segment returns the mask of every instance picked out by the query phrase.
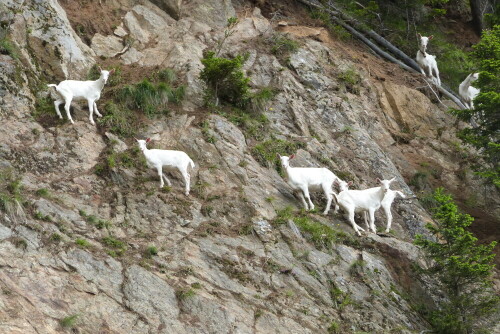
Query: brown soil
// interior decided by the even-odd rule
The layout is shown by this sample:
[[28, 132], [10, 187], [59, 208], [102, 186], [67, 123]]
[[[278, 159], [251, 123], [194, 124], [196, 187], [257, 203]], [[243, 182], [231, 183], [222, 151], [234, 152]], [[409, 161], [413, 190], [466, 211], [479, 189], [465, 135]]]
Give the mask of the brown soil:
[[[121, 17], [125, 15], [126, 9], [119, 9], [106, 5], [106, 1], [96, 0], [86, 0], [82, 1], [66, 0], [60, 0], [59, 2], [64, 9], [73, 28], [85, 44], [90, 45], [91, 39], [95, 33], [99, 33], [105, 35], [113, 34], [113, 28], [119, 25], [121, 21]], [[100, 8], [96, 11], [96, 7]]]

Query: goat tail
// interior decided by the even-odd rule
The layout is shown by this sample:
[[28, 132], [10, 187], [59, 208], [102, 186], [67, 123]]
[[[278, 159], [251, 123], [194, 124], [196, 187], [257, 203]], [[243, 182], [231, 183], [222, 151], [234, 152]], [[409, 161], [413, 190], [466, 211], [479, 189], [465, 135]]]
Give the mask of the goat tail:
[[57, 87], [57, 85], [55, 84], [49, 84], [46, 86], [51, 87]]

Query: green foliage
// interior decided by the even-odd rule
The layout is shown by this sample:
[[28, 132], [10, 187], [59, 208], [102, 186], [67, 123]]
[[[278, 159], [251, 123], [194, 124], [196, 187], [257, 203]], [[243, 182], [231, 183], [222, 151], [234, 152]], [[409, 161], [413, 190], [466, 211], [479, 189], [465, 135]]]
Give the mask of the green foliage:
[[328, 333], [333, 334], [339, 334], [340, 332], [340, 326], [337, 322], [333, 321], [327, 329]]
[[143, 111], [149, 118], [151, 118], [156, 115], [167, 115], [170, 111], [166, 108], [168, 101], [179, 101], [184, 93], [184, 88], [173, 89], [165, 83], [160, 83], [156, 84], [146, 79], [136, 84], [124, 86], [117, 94], [118, 101], [122, 102], [129, 108]]
[[50, 238], [51, 241], [58, 242], [62, 240], [62, 236], [61, 235], [57, 233], [53, 233]]
[[299, 47], [299, 43], [291, 38], [288, 34], [279, 33], [275, 33], [270, 37], [270, 41], [272, 46], [271, 51], [274, 55], [283, 57], [288, 55], [297, 51]]
[[79, 238], [75, 240], [75, 244], [82, 248], [87, 248], [91, 246], [91, 245], [88, 241], [84, 239]]
[[77, 314], [73, 314], [75, 315], [68, 316], [60, 320], [59, 322], [62, 328], [73, 328], [79, 315]]
[[360, 82], [361, 84], [361, 77], [358, 72], [356, 72], [354, 68], [350, 68], [338, 75], [339, 80], [343, 83], [346, 89], [350, 92], [355, 94], [359, 94], [360, 91], [359, 86]]
[[51, 196], [49, 190], [45, 188], [41, 188], [39, 189], [35, 192], [37, 196], [46, 198], [50, 198]]
[[140, 124], [138, 115], [130, 109], [122, 105], [119, 105], [112, 101], [106, 103], [104, 108], [103, 117], [96, 119], [99, 125], [107, 127], [113, 133], [123, 137], [131, 137], [135, 136], [138, 130]]
[[427, 239], [421, 235], [416, 236], [415, 244], [422, 248], [428, 259], [432, 260], [432, 265], [422, 271], [433, 276], [438, 280], [439, 284], [435, 289], [444, 291], [448, 298], [440, 302], [437, 310], [430, 311], [429, 320], [434, 328], [434, 333], [471, 333], [472, 329], [480, 329], [479, 320], [484, 316], [498, 311], [500, 297], [494, 294], [492, 290], [493, 259], [495, 255], [493, 252], [496, 242], [480, 245], [476, 237], [466, 229], [473, 223], [473, 218], [466, 214], [460, 213], [451, 196], [444, 193], [443, 189], [439, 188], [434, 192], [435, 207], [431, 210], [436, 224], [427, 224], [426, 227], [435, 239]]
[[479, 80], [473, 84], [481, 90], [480, 94], [475, 98], [473, 110], [454, 110], [455, 114], [460, 118], [467, 121], [473, 119], [477, 126], [464, 129], [460, 131], [459, 136], [464, 142], [473, 146], [481, 150], [483, 156], [487, 162], [491, 163], [491, 166], [478, 166], [479, 174], [489, 179], [498, 187], [500, 187], [500, 133], [498, 129], [500, 129], [500, 25], [496, 25], [493, 29], [484, 31], [480, 42], [474, 46], [473, 56], [479, 67], [480, 75]]
[[1, 38], [0, 41], [0, 54], [8, 55], [15, 59], [17, 59], [18, 56], [15, 50], [15, 48], [11, 41], [6, 38]]
[[296, 152], [298, 149], [307, 147], [305, 143], [297, 141], [289, 141], [281, 139], [276, 139], [272, 138], [258, 144], [252, 149], [252, 153], [255, 159], [263, 166], [274, 166], [279, 173], [282, 174], [282, 169], [279, 158], [277, 156], [278, 154], [283, 155], [290, 155]]
[[206, 142], [213, 144], [215, 144], [217, 140], [215, 136], [211, 134], [210, 129], [210, 124], [208, 120], [204, 120], [201, 124], [201, 131], [204, 138]]
[[276, 94], [276, 90], [270, 87], [265, 87], [254, 93], [251, 96], [251, 104], [253, 111], [257, 113], [261, 113], [267, 111], [268, 109], [269, 102], [273, 99]]
[[305, 235], [307, 239], [311, 241], [317, 248], [330, 248], [333, 244], [347, 242], [349, 243], [351, 237], [342, 231], [338, 231], [326, 225], [312, 219], [304, 212], [294, 213], [292, 207], [287, 207], [277, 212], [277, 216], [273, 224], [283, 224], [288, 222], [288, 220], [292, 220]]
[[216, 51], [214, 55], [219, 56], [222, 49], [227, 38], [231, 36], [234, 32], [234, 28], [235, 28], [238, 22], [238, 21], [237, 17], [231, 17], [227, 19], [226, 28], [224, 32], [224, 36], [219, 40], [217, 41], [217, 45], [215, 49]]
[[8, 213], [12, 213], [20, 208], [23, 202], [21, 178], [17, 176], [12, 169], [0, 169], [0, 210], [6, 211]]
[[117, 257], [122, 256], [125, 252], [127, 248], [126, 244], [124, 242], [117, 239], [111, 236], [101, 238], [101, 242], [106, 246], [110, 248], [112, 248], [107, 252], [110, 256], [114, 257]]
[[[164, 69], [153, 73], [147, 78], [138, 83], [130, 84], [115, 90], [113, 100], [106, 103], [103, 117], [97, 120], [101, 126], [107, 127], [112, 132], [123, 137], [133, 137], [143, 124], [139, 113], [143, 113], [150, 118], [161, 115], [169, 114], [168, 103], [178, 104], [183, 100], [185, 93], [185, 87], [177, 83], [177, 77], [174, 71], [170, 69]], [[115, 72], [110, 76], [111, 86], [118, 85], [121, 81], [121, 68], [115, 68]], [[97, 68], [92, 68], [89, 74], [91, 78], [99, 75]]]
[[145, 253], [146, 257], [150, 258], [157, 255], [158, 254], [158, 250], [157, 247], [153, 246], [149, 246], [146, 250]]
[[176, 296], [179, 301], [183, 301], [196, 295], [196, 291], [191, 288], [183, 288], [185, 289], [180, 289], [175, 292]]
[[249, 86], [249, 80], [242, 71], [242, 67], [249, 55], [239, 55], [231, 59], [216, 57], [215, 52], [209, 51], [204, 56], [201, 61], [205, 68], [201, 71], [200, 76], [207, 86], [206, 93], [206, 98], [209, 104], [214, 103], [217, 107], [219, 100], [240, 108], [246, 107], [250, 99]]
[[103, 177], [110, 174], [110, 172], [118, 166], [126, 168], [136, 168], [140, 169], [146, 166], [146, 161], [144, 155], [140, 151], [136, 145], [134, 147], [122, 152], [116, 152], [112, 150], [112, 147], [108, 146], [109, 150], [107, 151], [108, 153], [103, 162], [96, 164], [94, 168], [94, 173], [98, 175]]

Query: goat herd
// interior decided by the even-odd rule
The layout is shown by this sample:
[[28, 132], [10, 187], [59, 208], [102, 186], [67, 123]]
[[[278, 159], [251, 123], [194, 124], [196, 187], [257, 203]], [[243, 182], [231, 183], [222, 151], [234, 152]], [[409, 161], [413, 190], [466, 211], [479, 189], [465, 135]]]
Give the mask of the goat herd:
[[[433, 35], [426, 37], [418, 33], [417, 35], [419, 39], [419, 49], [417, 52], [416, 59], [422, 74], [429, 78], [436, 85], [441, 86], [441, 81], [439, 76], [439, 72], [436, 60], [436, 56], [427, 53], [426, 50], [429, 41], [433, 39]], [[479, 73], [471, 73], [466, 78], [459, 86], [459, 94], [463, 101], [466, 108], [472, 109], [474, 108], [473, 103], [474, 98], [480, 93], [480, 90], [470, 85], [479, 78]]]
[[[353, 228], [358, 235], [365, 230], [356, 224], [354, 220], [355, 213], [363, 213], [367, 230], [376, 233], [374, 214], [382, 206], [387, 218], [387, 224], [385, 232], [389, 232], [392, 220], [391, 206], [397, 194], [404, 198], [404, 194], [390, 189], [390, 184], [395, 178], [388, 180], [377, 180], [381, 186], [362, 190], [348, 190], [353, 181], [348, 183], [339, 179], [336, 175], [326, 168], [292, 168], [288, 162], [296, 156], [292, 154], [290, 157], [278, 155], [289, 185], [299, 196], [305, 209], [313, 211], [314, 207], [309, 195], [309, 191], [323, 191], [327, 199], [327, 204], [323, 214], [327, 216], [333, 199], [335, 199], [335, 213], [340, 206], [344, 210]], [[57, 85], [51, 84], [47, 85], [56, 89], [59, 97], [53, 102], [57, 113], [60, 119], [63, 119], [58, 107], [63, 103], [68, 119], [74, 124], [70, 111], [71, 100], [87, 100], [89, 109], [89, 121], [94, 124], [93, 115], [94, 111], [98, 117], [102, 117], [97, 108], [96, 101], [100, 98], [101, 92], [110, 75], [115, 70], [107, 71], [100, 68], [100, 78], [94, 81], [64, 80]], [[160, 187], [164, 187], [164, 179], [169, 187], [171, 183], [163, 172], [163, 168], [171, 170], [177, 169], [184, 178], [185, 188], [185, 195], [189, 195], [190, 187], [190, 175], [188, 171], [189, 167], [194, 168], [195, 164], [185, 152], [170, 150], [150, 149], [146, 148], [151, 138], [144, 140], [137, 139], [138, 145], [145, 156], [148, 166], [156, 169], [160, 179]], [[420, 43], [416, 58], [423, 74], [428, 77], [435, 85], [441, 85], [437, 64], [435, 56], [426, 53], [427, 44], [434, 36], [425, 37], [418, 34]], [[473, 108], [473, 100], [480, 91], [470, 85], [478, 78], [478, 73], [472, 73], [459, 85], [459, 92], [467, 108]], [[333, 191], [334, 184], [341, 190], [338, 194]]]

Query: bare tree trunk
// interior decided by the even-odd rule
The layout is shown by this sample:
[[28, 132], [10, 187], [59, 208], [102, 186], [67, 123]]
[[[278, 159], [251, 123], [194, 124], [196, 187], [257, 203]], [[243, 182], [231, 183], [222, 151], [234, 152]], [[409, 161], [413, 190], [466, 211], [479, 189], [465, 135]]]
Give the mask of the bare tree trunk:
[[475, 29], [478, 34], [481, 34], [481, 31], [485, 28], [484, 15], [493, 13], [495, 8], [494, 9], [495, 0], [470, 0], [469, 2], [470, 4], [473, 24]]

